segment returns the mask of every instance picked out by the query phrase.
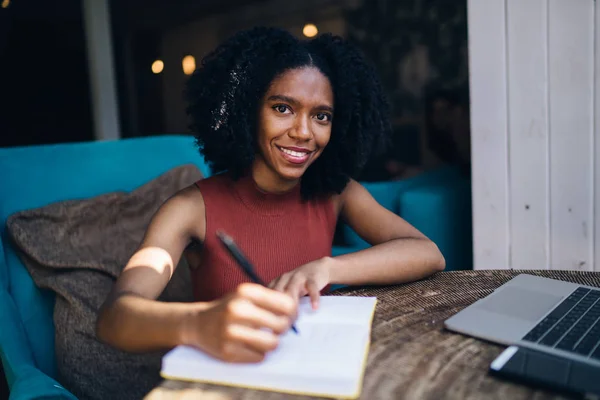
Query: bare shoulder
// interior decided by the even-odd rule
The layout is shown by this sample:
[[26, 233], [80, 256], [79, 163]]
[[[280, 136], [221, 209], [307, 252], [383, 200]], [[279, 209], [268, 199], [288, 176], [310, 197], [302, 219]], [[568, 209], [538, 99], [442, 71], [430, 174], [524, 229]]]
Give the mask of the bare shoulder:
[[332, 199], [336, 213], [336, 215], [340, 215], [342, 212], [347, 199], [352, 198], [353, 194], [358, 190], [365, 190], [363, 186], [360, 183], [351, 178], [341, 193], [332, 195]]
[[364, 195], [370, 196], [369, 192], [365, 189], [363, 185], [354, 179], [350, 179], [348, 183], [344, 189], [339, 196], [340, 208], [342, 209], [347, 202], [350, 201], [357, 196], [366, 196]]
[[205, 207], [202, 193], [196, 185], [192, 184], [178, 191], [165, 201], [160, 207], [154, 217], [155, 222], [162, 227], [169, 231], [175, 228], [189, 237], [194, 237], [200, 240], [204, 239], [205, 211]]
[[203, 209], [204, 205], [202, 194], [200, 190], [196, 184], [192, 184], [175, 193], [175, 194], [168, 199], [168, 202], [172, 202], [176, 203], [181, 206], [192, 209]]
[[161, 207], [168, 207], [171, 212], [181, 214], [193, 213], [194, 215], [200, 212], [204, 212], [204, 202], [202, 194], [199, 188], [194, 184], [180, 190], [170, 197]]
[[344, 189], [341, 194], [342, 197], [347, 197], [349, 192], [350, 193], [354, 192], [357, 190], [367, 190], [363, 187], [364, 186], [354, 179], [350, 179], [348, 183]]

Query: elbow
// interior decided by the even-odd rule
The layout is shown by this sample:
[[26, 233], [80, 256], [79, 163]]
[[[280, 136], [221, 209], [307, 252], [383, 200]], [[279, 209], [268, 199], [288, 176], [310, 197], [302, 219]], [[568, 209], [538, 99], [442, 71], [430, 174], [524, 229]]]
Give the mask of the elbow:
[[433, 272], [440, 272], [445, 270], [446, 266], [446, 262], [444, 256], [443, 256], [440, 251], [439, 256], [435, 262], [433, 264]]
[[439, 249], [437, 245], [432, 241], [430, 241], [431, 251], [430, 250], [431, 258], [431, 262], [432, 274], [438, 272], [445, 270], [446, 266], [446, 262], [445, 258], [442, 253]]
[[428, 238], [423, 237], [418, 241], [421, 243], [420, 252], [420, 264], [422, 267], [423, 272], [425, 276], [429, 276], [441, 271], [445, 270], [446, 266], [445, 258], [436, 243]]
[[110, 340], [109, 333], [110, 329], [107, 325], [109, 324], [107, 314], [107, 310], [103, 307], [99, 311], [96, 321], [95, 328], [95, 332], [97, 339], [101, 342], [109, 344]]
[[119, 331], [115, 329], [114, 316], [113, 318], [114, 311], [110, 304], [105, 303], [101, 308], [99, 312], [96, 320], [95, 329], [95, 333], [98, 340], [103, 343], [107, 344], [111, 346], [116, 347], [118, 342], [118, 338], [114, 335]]

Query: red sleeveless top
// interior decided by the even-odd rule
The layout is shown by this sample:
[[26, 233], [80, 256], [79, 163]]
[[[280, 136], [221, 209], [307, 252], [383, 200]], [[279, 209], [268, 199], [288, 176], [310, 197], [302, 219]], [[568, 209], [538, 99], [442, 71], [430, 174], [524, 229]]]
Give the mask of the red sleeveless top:
[[291, 191], [283, 194], [271, 194], [260, 191], [250, 174], [236, 181], [232, 180], [229, 174], [225, 173], [201, 180], [196, 183], [202, 194], [205, 206], [206, 233], [201, 252], [201, 261], [199, 267], [191, 270], [191, 275], [195, 301], [212, 301], [232, 291], [241, 283], [250, 281], [223, 246], [215, 234], [219, 229], [231, 236], [256, 269], [258, 275], [267, 283], [281, 275], [311, 261], [327, 256], [331, 256], [332, 244], [337, 218], [331, 198], [312, 200], [302, 200], [300, 192], [300, 185], [296, 185]]

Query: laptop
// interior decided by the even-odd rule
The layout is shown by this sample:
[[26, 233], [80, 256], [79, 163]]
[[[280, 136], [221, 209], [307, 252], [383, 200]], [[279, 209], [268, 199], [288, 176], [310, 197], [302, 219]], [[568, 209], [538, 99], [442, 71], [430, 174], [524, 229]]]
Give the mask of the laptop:
[[531, 352], [541, 353], [569, 361], [565, 364], [565, 377], [569, 375], [573, 365], [582, 366], [600, 378], [600, 289], [594, 287], [526, 274], [520, 274], [498, 288], [491, 294], [460, 311], [445, 321], [445, 327], [449, 330], [495, 343], [527, 349]]

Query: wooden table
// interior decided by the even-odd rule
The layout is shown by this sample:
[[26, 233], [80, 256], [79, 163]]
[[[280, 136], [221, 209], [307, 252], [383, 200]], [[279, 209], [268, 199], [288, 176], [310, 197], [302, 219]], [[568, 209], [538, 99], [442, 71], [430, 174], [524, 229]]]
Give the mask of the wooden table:
[[[533, 389], [488, 376], [488, 368], [493, 359], [502, 351], [503, 347], [447, 331], [443, 326], [444, 320], [475, 301], [489, 294], [496, 288], [521, 272], [600, 287], [600, 273], [566, 271], [526, 271], [490, 270], [486, 271], [466, 271], [442, 272], [426, 280], [398, 286], [374, 288], [358, 288], [338, 290], [335, 294], [361, 296], [377, 296], [378, 302], [373, 322], [372, 339], [363, 385], [361, 399], [512, 399], [554, 399], [565, 398], [554, 393]], [[271, 392], [232, 388], [203, 384], [193, 384], [175, 381], [165, 381], [145, 397], [150, 400], [176, 399], [245, 400], [299, 400], [308, 398]]]

